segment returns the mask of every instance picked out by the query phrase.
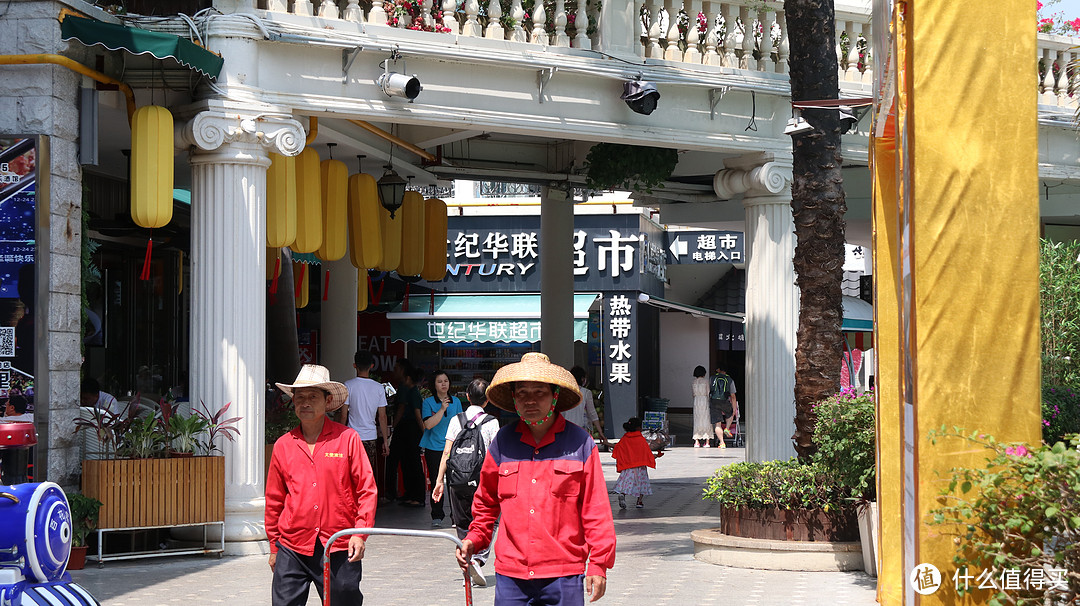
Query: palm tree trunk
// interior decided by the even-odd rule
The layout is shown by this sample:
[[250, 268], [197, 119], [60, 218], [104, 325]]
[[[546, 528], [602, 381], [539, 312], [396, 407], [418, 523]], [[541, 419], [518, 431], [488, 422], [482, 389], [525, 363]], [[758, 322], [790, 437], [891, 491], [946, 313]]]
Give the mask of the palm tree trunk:
[[[803, 117], [816, 128], [808, 133], [793, 137], [793, 173], [792, 208], [797, 243], [793, 261], [801, 296], [797, 337], [795, 383], [796, 430], [793, 438], [799, 458], [806, 459], [818, 449], [813, 439], [815, 420], [811, 404], [833, 393], [839, 388], [842, 354], [842, 300], [841, 283], [843, 275], [846, 203], [842, 183], [839, 122], [836, 110], [803, 110]], [[832, 0], [785, 0], [784, 5], [790, 36], [790, 83], [793, 101], [836, 99], [838, 95], [838, 66], [835, 48], [834, 9]]]

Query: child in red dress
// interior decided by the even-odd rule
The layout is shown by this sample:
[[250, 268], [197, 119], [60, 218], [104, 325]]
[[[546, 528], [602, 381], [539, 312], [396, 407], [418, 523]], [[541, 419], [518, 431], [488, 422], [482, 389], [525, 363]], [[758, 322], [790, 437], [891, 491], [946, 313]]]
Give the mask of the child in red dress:
[[632, 417], [623, 426], [625, 433], [613, 449], [612, 455], [616, 460], [619, 477], [613, 489], [618, 495], [620, 509], [626, 509], [626, 495], [637, 496], [636, 508], [644, 508], [643, 497], [652, 493], [646, 466], [655, 468], [655, 458], [663, 455], [662, 451], [657, 451], [654, 455], [641, 432], [642, 424], [640, 418]]

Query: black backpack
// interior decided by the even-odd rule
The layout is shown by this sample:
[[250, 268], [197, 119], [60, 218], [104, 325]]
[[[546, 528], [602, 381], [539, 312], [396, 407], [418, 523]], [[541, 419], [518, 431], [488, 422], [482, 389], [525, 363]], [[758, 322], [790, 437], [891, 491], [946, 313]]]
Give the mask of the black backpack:
[[456, 416], [462, 428], [452, 443], [449, 457], [447, 461], [446, 484], [452, 487], [477, 487], [481, 469], [486, 454], [486, 450], [480, 426], [496, 418], [485, 413], [480, 413], [471, 420], [467, 420], [466, 413], [462, 412]]

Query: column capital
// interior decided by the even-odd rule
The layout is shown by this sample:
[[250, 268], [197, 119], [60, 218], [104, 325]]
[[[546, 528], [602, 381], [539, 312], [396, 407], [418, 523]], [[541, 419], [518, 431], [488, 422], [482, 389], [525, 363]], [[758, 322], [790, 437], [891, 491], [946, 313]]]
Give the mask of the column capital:
[[792, 182], [792, 167], [790, 163], [774, 160], [770, 160], [754, 165], [745, 165], [726, 168], [717, 171], [713, 180], [714, 191], [719, 198], [729, 200], [740, 194], [744, 194], [744, 199], [760, 197], [786, 197], [790, 199], [790, 190]]
[[205, 151], [214, 151], [228, 143], [235, 143], [264, 148], [265, 152], [273, 152], [293, 157], [301, 152], [305, 144], [306, 133], [302, 124], [293, 118], [280, 115], [260, 114], [248, 115], [217, 110], [207, 110], [197, 114], [190, 120], [178, 126], [181, 141]]

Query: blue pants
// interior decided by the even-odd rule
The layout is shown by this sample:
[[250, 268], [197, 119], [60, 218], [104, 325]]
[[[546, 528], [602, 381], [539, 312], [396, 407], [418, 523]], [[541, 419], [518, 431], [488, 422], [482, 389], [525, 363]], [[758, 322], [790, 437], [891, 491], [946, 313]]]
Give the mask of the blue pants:
[[584, 606], [584, 574], [571, 576], [540, 579], [519, 579], [496, 574], [496, 590], [494, 603], [498, 606]]

